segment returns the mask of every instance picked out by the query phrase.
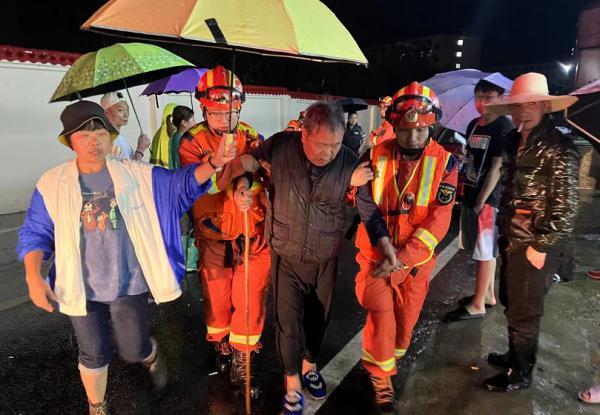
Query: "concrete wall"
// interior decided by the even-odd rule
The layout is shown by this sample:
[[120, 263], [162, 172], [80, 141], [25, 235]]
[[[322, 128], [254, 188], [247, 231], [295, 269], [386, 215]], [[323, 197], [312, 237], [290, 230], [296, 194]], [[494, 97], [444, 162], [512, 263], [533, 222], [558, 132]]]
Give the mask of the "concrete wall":
[[[36, 182], [43, 172], [73, 157], [71, 150], [58, 143], [57, 136], [61, 130], [60, 113], [68, 103], [64, 102], [48, 104], [48, 100], [69, 67], [54, 65], [0, 61], [0, 141], [2, 145], [0, 155], [0, 215], [25, 210]], [[282, 130], [291, 118], [297, 118], [298, 114], [314, 101], [303, 99], [294, 99], [287, 95], [259, 95], [249, 94], [240, 118], [253, 126], [266, 137]], [[170, 102], [190, 106], [190, 94], [172, 94], [150, 97], [138, 96], [145, 86], [131, 87], [130, 92], [144, 132], [151, 138], [161, 122], [164, 105]], [[366, 132], [373, 130], [380, 122], [375, 106], [359, 113], [359, 122]], [[139, 129], [132, 111], [128, 125], [121, 130], [134, 148]], [[202, 118], [195, 98], [193, 102], [197, 122]], [[99, 96], [87, 98], [98, 103]]]

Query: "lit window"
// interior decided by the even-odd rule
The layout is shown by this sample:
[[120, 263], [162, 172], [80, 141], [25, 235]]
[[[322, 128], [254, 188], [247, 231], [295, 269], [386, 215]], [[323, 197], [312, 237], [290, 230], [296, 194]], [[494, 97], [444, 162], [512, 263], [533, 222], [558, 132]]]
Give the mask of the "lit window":
[[457, 51], [456, 53], [456, 57], [460, 57], [458, 58], [462, 57], [462, 53], [461, 51]]
[[460, 63], [456, 63], [455, 67], [456, 69], [460, 69], [461, 68], [461, 64]]
[[457, 45], [460, 46], [462, 46], [464, 44], [464, 40], [462, 39], [458, 39], [457, 41]]

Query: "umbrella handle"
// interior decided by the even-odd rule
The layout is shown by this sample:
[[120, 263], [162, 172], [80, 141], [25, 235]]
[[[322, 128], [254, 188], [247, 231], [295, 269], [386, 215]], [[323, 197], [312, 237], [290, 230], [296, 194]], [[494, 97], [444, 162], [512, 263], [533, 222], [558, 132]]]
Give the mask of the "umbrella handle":
[[131, 106], [133, 110], [136, 120], [140, 129], [140, 133], [143, 134], [143, 131], [138, 115], [134, 104], [128, 88], [124, 79], [123, 78], [123, 82], [125, 86], [125, 89], [129, 98], [130, 103], [131, 101]]

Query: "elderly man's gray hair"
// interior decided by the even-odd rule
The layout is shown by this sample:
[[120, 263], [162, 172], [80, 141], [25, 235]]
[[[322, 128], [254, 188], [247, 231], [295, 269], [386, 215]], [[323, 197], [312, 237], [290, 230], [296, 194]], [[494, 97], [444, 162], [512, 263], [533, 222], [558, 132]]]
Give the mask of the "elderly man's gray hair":
[[343, 112], [341, 107], [334, 103], [319, 101], [308, 107], [304, 121], [304, 126], [308, 133], [312, 133], [324, 127], [328, 128], [331, 132], [344, 131], [345, 128]]

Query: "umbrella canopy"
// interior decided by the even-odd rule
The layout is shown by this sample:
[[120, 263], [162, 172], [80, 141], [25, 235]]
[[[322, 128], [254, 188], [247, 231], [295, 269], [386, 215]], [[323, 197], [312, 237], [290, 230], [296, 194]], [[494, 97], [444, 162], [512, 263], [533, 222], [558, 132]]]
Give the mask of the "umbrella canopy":
[[130, 37], [159, 37], [165, 40], [220, 47], [206, 22], [207, 19], [215, 19], [229, 47], [244, 51], [272, 55], [278, 55], [329, 62], [346, 62], [367, 65], [367, 60], [348, 31], [331, 11], [318, 0], [227, 0], [179, 0], [175, 3], [171, 0], [110, 0], [82, 25], [81, 29], [110, 34], [126, 35]]
[[63, 101], [69, 101], [84, 97], [110, 92], [124, 87], [144, 84], [167, 75], [182, 67], [195, 66], [186, 60], [158, 46], [136, 42], [132, 43], [119, 43], [81, 56], [71, 67], [65, 75], [51, 98], [50, 102]]
[[199, 80], [207, 70], [206, 68], [187, 68], [176, 74], [172, 75], [166, 77], [150, 83], [141, 93], [140, 95], [144, 95], [148, 96], [153, 94], [157, 95], [165, 93], [176, 93], [187, 92], [191, 93], [195, 91]]
[[438, 74], [422, 82], [436, 93], [439, 99], [442, 111], [442, 115], [441, 124], [445, 127], [459, 132], [465, 135], [468, 124], [471, 120], [479, 116], [474, 104], [474, 87], [479, 81], [483, 79], [503, 88], [508, 92], [512, 86], [512, 81], [499, 73], [488, 73], [473, 69], [462, 69]]
[[358, 98], [344, 98], [336, 101], [336, 105], [337, 104], [342, 107], [343, 111], [348, 113], [353, 112], [364, 110], [368, 108], [368, 104], [365, 100]]
[[600, 80], [597, 80], [571, 93], [570, 95], [575, 95], [580, 99], [566, 110], [567, 121], [572, 125], [585, 134], [587, 138], [593, 140], [593, 143], [597, 149], [600, 142], [600, 118], [598, 115], [600, 111]]

